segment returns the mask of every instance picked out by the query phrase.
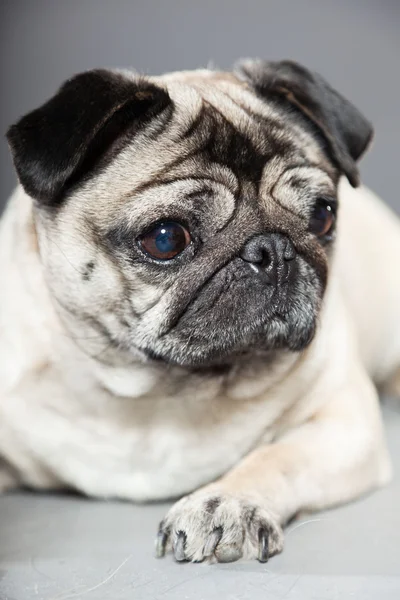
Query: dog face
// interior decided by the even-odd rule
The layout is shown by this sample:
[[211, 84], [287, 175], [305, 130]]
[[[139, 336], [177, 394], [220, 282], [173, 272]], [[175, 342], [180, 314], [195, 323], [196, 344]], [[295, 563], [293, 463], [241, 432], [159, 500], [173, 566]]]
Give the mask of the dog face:
[[371, 128], [357, 110], [334, 91], [320, 77], [293, 63], [268, 63], [257, 61], [242, 64], [235, 74], [197, 71], [144, 79], [125, 73], [94, 71], [78, 75], [63, 86], [54, 98], [10, 128], [8, 135], [18, 175], [27, 193], [33, 198], [40, 251], [48, 283], [56, 307], [75, 341], [100, 361], [118, 355], [196, 367], [229, 363], [250, 353], [303, 350], [313, 338], [326, 285], [335, 229], [338, 178], [344, 173], [354, 186], [358, 183], [355, 163], [371, 138]]

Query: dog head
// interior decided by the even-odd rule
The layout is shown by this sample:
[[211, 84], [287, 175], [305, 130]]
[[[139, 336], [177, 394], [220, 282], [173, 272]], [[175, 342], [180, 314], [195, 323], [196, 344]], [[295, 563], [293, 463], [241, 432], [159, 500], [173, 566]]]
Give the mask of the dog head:
[[245, 61], [232, 73], [201, 71], [177, 73], [155, 78], [141, 78], [130, 73], [101, 70], [85, 72], [66, 82], [51, 100], [10, 127], [8, 137], [20, 182], [33, 201], [41, 256], [47, 279], [57, 309], [77, 342], [100, 359], [111, 353], [159, 360], [191, 367], [231, 362], [243, 354], [305, 349], [314, 336], [327, 280], [332, 246], [334, 246], [338, 179], [344, 174], [353, 186], [358, 184], [356, 161], [367, 147], [373, 130], [357, 109], [330, 87], [321, 77], [292, 62]]

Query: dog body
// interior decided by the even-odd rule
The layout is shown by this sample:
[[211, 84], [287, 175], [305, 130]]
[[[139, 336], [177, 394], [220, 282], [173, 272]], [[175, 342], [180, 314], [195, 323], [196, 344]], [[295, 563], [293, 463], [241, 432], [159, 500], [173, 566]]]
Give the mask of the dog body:
[[[291, 88], [278, 98], [264, 99], [258, 63], [254, 72], [245, 66], [246, 83], [232, 75], [207, 72], [180, 73], [152, 79], [150, 88], [133, 89], [140, 102], [159, 102], [159, 108], [121, 143], [115, 123], [105, 134], [109, 155], [101, 154], [100, 165], [75, 154], [61, 164], [76, 164], [72, 173], [36, 175], [42, 169], [36, 148], [28, 169], [26, 152], [35, 121], [21, 122], [9, 137], [21, 183], [7, 207], [0, 229], [0, 328], [0, 455], [3, 459], [0, 484], [5, 489], [22, 483], [35, 488], [73, 488], [92, 496], [124, 498], [139, 501], [176, 497], [206, 486], [175, 504], [159, 529], [158, 554], [172, 546], [177, 559], [233, 560], [242, 556], [264, 559], [282, 549], [282, 525], [299, 510], [316, 509], [348, 500], [390, 480], [390, 464], [383, 434], [377, 394], [372, 383], [400, 385], [400, 272], [392, 267], [392, 258], [400, 253], [400, 223], [367, 188], [353, 189], [342, 175], [343, 171], [354, 185], [356, 173], [350, 160], [328, 135], [328, 150], [297, 110], [305, 104]], [[187, 223], [192, 237], [177, 261], [156, 262], [147, 256], [152, 224], [162, 221]], [[321, 242], [305, 231], [316, 199], [338, 198], [337, 232]], [[111, 89], [122, 85], [108, 121], [119, 115], [126, 87], [139, 85], [132, 74], [112, 75]], [[370, 136], [366, 130], [362, 142], [346, 136], [355, 158], [363, 151]], [[57, 162], [56, 151], [46, 147], [50, 162]], [[45, 137], [43, 122], [32, 144]], [[294, 92], [296, 113], [287, 110]], [[137, 237], [146, 251], [132, 249]], [[102, 97], [111, 96], [109, 80]], [[67, 181], [68, 197], [60, 199]], [[48, 122], [54, 105], [45, 109]], [[137, 116], [129, 106], [129, 122]]]

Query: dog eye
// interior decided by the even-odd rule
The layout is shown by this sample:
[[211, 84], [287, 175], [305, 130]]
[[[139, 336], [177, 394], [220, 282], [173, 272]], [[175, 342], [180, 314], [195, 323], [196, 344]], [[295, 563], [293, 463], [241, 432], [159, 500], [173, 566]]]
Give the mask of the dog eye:
[[309, 226], [310, 231], [318, 237], [322, 237], [328, 235], [332, 229], [335, 221], [335, 215], [334, 210], [330, 203], [322, 199], [317, 201], [310, 219]]
[[181, 224], [174, 222], [165, 222], [157, 225], [151, 230], [139, 238], [139, 242], [144, 251], [152, 257], [161, 260], [169, 260], [174, 258], [184, 250], [189, 244], [191, 240], [190, 234]]

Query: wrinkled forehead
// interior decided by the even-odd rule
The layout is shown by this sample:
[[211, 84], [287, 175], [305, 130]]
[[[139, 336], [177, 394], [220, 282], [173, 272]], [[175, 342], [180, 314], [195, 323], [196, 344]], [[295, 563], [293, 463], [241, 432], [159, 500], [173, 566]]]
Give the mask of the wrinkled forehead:
[[265, 202], [272, 194], [281, 202], [292, 204], [291, 210], [301, 211], [306, 209], [307, 199], [314, 187], [318, 193], [333, 194], [334, 170], [311, 132], [275, 104], [262, 101], [244, 84], [231, 75], [202, 71], [172, 74], [153, 79], [154, 82], [167, 88], [172, 102], [171, 111], [157, 119], [125, 146], [97, 176], [85, 184], [79, 194], [91, 199], [91, 205], [97, 209], [115, 210], [142, 194], [157, 200], [157, 194], [148, 193], [157, 189], [165, 195], [170, 190], [172, 199], [174, 189], [184, 190], [188, 196], [206, 184], [209, 189], [225, 187], [233, 197], [251, 196]]

